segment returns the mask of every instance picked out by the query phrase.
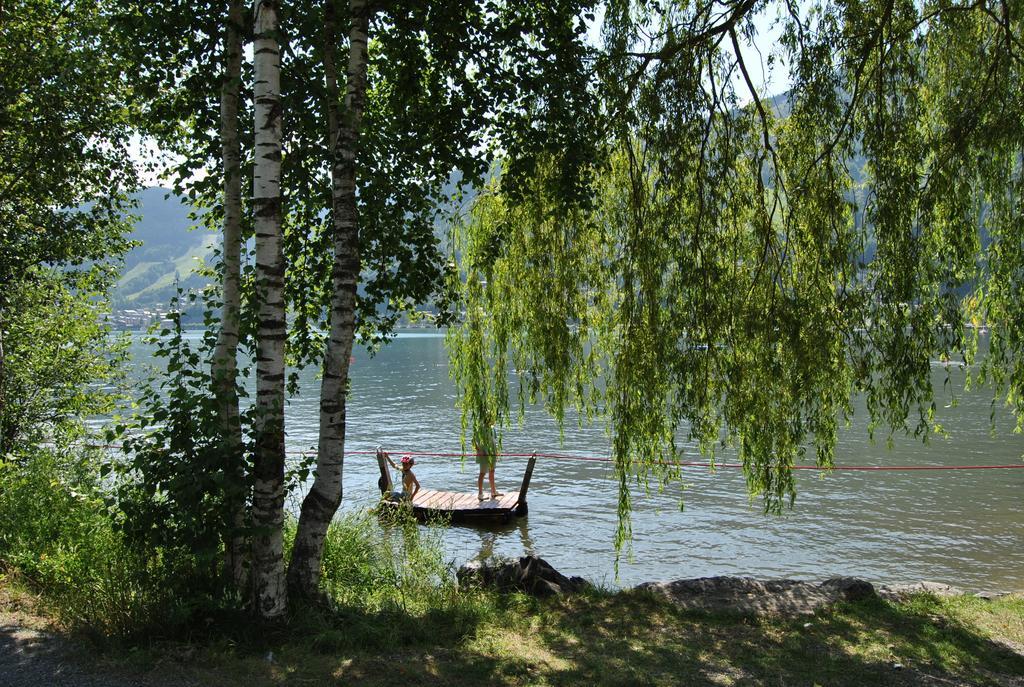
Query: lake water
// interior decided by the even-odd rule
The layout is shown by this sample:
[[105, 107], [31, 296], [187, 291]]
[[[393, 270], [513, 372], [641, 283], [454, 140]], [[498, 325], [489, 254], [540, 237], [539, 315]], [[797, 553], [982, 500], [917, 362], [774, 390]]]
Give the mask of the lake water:
[[[939, 581], [972, 590], [1024, 590], [1024, 470], [799, 473], [797, 502], [781, 516], [764, 515], [760, 498], [750, 502], [740, 469], [686, 468], [684, 485], [673, 485], [662, 493], [634, 493], [632, 556], [621, 561], [617, 580], [614, 573], [617, 489], [611, 464], [591, 461], [540, 459], [529, 492], [530, 514], [504, 527], [451, 527], [443, 534], [448, 557], [457, 564], [481, 555], [540, 555], [565, 574], [580, 575], [607, 586], [629, 586], [644, 581], [715, 575], [745, 575], [819, 580], [835, 575], [852, 575], [878, 582]], [[379, 444], [392, 451], [458, 453], [460, 422], [443, 337], [435, 333], [404, 332], [373, 358], [360, 349], [354, 354], [346, 449], [370, 452]], [[855, 417], [851, 428], [843, 433], [835, 457], [839, 465], [958, 465], [1021, 464], [1024, 437], [1014, 434], [1011, 415], [997, 406], [995, 432], [990, 431], [991, 395], [984, 391], [961, 394], [958, 407], [940, 408], [939, 418], [952, 438], [933, 437], [928, 444], [898, 436], [890, 451], [883, 437], [869, 442], [864, 417]], [[557, 428], [542, 409], [528, 409], [525, 425], [506, 434], [504, 453], [544, 452], [589, 457], [607, 457], [610, 444], [602, 428], [568, 429], [560, 447]], [[299, 451], [315, 448], [319, 384], [315, 370], [302, 375], [301, 395], [290, 402], [286, 417], [288, 450]], [[457, 491], [475, 491], [476, 467], [472, 459], [418, 457], [416, 473], [423, 487]], [[379, 471], [373, 455], [350, 455], [345, 462], [343, 511], [375, 504]], [[505, 458], [497, 465], [498, 489], [518, 489], [527, 459]], [[137, 363], [153, 362], [145, 344], [134, 345]], [[935, 364], [935, 380], [940, 389], [946, 372]]]

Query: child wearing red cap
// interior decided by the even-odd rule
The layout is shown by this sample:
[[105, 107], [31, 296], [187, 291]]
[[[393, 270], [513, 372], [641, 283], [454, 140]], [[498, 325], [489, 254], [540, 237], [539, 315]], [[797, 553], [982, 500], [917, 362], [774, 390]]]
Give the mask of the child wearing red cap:
[[394, 496], [411, 502], [420, 488], [420, 484], [412, 471], [415, 461], [411, 455], [404, 455], [400, 461], [400, 466], [395, 464], [385, 451], [383, 455], [392, 468], [400, 471], [402, 475], [402, 483], [403, 489], [401, 493], [396, 492]]

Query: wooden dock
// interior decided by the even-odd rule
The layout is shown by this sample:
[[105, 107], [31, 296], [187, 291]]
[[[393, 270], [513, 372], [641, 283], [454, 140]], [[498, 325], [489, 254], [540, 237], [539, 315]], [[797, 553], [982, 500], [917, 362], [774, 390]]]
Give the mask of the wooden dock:
[[425, 489], [420, 489], [412, 503], [414, 515], [419, 519], [424, 520], [450, 517], [453, 522], [462, 522], [479, 519], [500, 520], [508, 520], [517, 515], [521, 505], [519, 491], [506, 492], [496, 500], [487, 499], [480, 501], [476, 492], [463, 493]]
[[[532, 455], [529, 461], [519, 490], [506, 492], [496, 499], [485, 498], [482, 502], [478, 498], [477, 492], [454, 492], [420, 488], [411, 504], [415, 517], [420, 520], [449, 519], [453, 522], [462, 523], [489, 521], [507, 522], [513, 518], [525, 516], [528, 511], [526, 498], [537, 455]], [[378, 452], [378, 462], [381, 472], [379, 486], [384, 497], [393, 492], [393, 483], [384, 457]], [[403, 504], [384, 498], [381, 503], [399, 506]]]

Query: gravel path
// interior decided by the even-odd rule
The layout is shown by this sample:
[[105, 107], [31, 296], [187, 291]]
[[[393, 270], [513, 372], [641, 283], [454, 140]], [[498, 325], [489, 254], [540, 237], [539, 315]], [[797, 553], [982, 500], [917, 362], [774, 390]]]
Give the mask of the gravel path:
[[122, 670], [116, 670], [100, 663], [62, 637], [43, 631], [3, 623], [0, 627], [0, 687], [203, 687], [200, 683], [180, 676], [159, 674], [134, 675]]
[[125, 679], [96, 672], [96, 665], [90, 665], [87, 657], [75, 654], [60, 637], [36, 630], [12, 625], [0, 625], [0, 687], [139, 687], [147, 683], [137, 680]]
[[159, 666], [148, 674], [135, 674], [106, 665], [89, 654], [86, 648], [58, 634], [48, 631], [43, 620], [26, 612], [0, 589], [0, 687], [204, 687], [199, 683], [182, 676], [179, 669], [167, 670]]

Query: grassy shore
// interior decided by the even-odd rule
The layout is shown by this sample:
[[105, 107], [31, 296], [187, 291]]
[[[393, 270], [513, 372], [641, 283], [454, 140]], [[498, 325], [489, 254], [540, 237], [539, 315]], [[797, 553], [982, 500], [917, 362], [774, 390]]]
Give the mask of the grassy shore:
[[[331, 610], [293, 608], [286, 623], [261, 628], [242, 609], [241, 600], [211, 582], [208, 564], [186, 544], [158, 546], [131, 538], [121, 522], [129, 514], [112, 511], [89, 456], [41, 451], [34, 457], [0, 466], [0, 686], [35, 687], [52, 684], [261, 687], [275, 685], [814, 685], [946, 685], [991, 684], [1024, 687], [1024, 595], [996, 599], [915, 597], [897, 604], [875, 598], [798, 618], [756, 618], [690, 613], [648, 593], [592, 590], [579, 595], [545, 600], [458, 588], [453, 563], [444, 557], [444, 526], [421, 527], [407, 514], [348, 513], [334, 521], [325, 540], [322, 585]], [[289, 521], [284, 540], [291, 542], [295, 524]]]
[[[376, 612], [340, 607], [331, 612], [296, 611], [288, 623], [272, 630], [212, 617], [190, 637], [97, 647], [78, 638], [80, 648], [118, 674], [161, 676], [154, 684], [196, 681], [201, 684], [249, 687], [269, 685], [678, 685], [682, 684], [755, 685], [1024, 685], [1024, 595], [987, 601], [971, 597], [937, 598], [922, 594], [899, 604], [873, 599], [798, 618], [749, 618], [680, 611], [665, 600], [639, 592], [597, 593], [540, 601], [525, 596], [453, 592], [449, 600], [432, 609], [408, 612], [396, 607]], [[5, 604], [26, 606], [26, 597], [7, 594]]]

